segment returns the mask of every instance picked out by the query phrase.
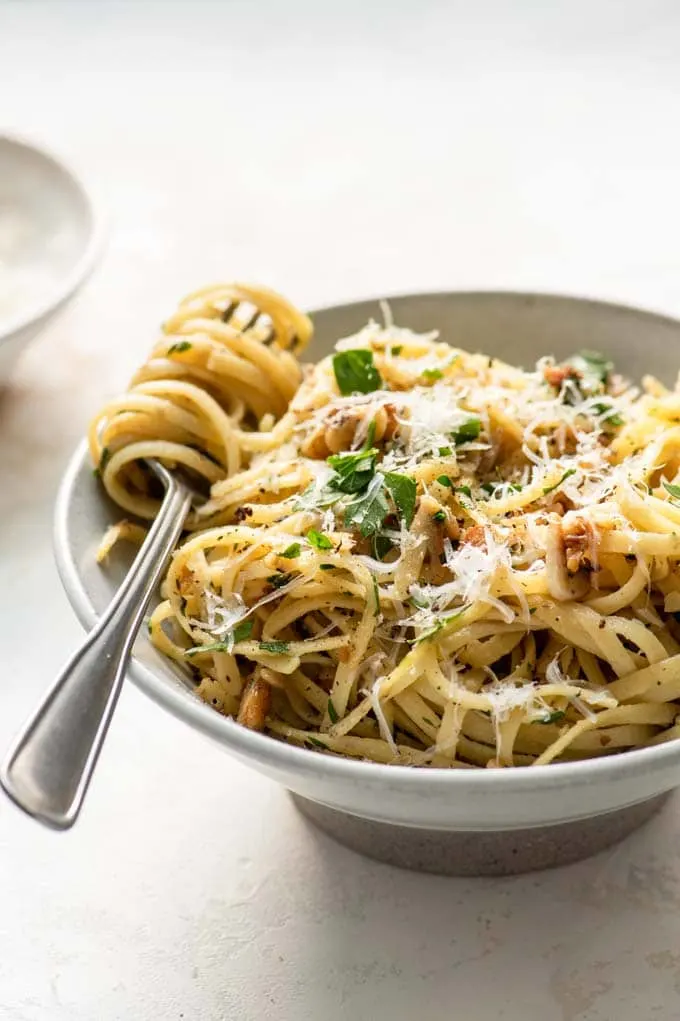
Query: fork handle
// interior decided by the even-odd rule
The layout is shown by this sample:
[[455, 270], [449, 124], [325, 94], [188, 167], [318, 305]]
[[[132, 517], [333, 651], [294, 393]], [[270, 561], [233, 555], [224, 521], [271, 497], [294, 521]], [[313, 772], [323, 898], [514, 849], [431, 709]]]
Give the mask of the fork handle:
[[191, 492], [165, 472], [165, 496], [158, 514], [123, 583], [99, 622], [65, 666], [50, 690], [11, 748], [0, 774], [0, 783], [11, 799], [30, 816], [56, 829], [69, 829], [77, 819], [119, 696], [134, 640], [148, 604], [180, 535], [191, 504]]

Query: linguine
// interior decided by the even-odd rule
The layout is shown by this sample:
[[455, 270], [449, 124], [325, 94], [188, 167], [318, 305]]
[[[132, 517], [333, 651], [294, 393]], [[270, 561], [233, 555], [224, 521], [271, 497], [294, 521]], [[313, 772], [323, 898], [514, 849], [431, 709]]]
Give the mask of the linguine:
[[[109, 403], [91, 424], [90, 450], [105, 489], [117, 504], [137, 519], [153, 519], [161, 497], [140, 458], [157, 457], [171, 467], [180, 465], [211, 487], [207, 502], [193, 511], [149, 622], [150, 638], [160, 651], [190, 671], [205, 702], [246, 726], [307, 748], [386, 763], [451, 767], [522, 766], [593, 757], [680, 737], [680, 538], [680, 396], [648, 377], [641, 392], [617, 374], [606, 356], [585, 351], [562, 364], [544, 356], [531, 372], [447, 346], [437, 336], [372, 322], [316, 365], [303, 366], [296, 357], [312, 336], [311, 322], [277, 294], [258, 288], [230, 285], [204, 289], [183, 301], [126, 393]], [[121, 538], [141, 540], [141, 525], [125, 520], [108, 531], [99, 556]]]

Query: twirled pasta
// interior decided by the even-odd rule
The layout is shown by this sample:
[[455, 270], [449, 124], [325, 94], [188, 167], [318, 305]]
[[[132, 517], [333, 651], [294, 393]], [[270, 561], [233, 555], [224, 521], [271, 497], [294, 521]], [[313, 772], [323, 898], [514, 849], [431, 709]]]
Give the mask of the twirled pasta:
[[[105, 489], [126, 512], [146, 520], [155, 516], [159, 496], [139, 459], [154, 457], [195, 474], [211, 487], [207, 502], [193, 511], [149, 623], [152, 640], [161, 651], [192, 673], [201, 698], [245, 725], [315, 750], [391, 763], [463, 768], [525, 766], [606, 754], [680, 737], [680, 627], [680, 394], [646, 379], [643, 395], [615, 374], [606, 357], [587, 351], [560, 366], [543, 357], [531, 373], [447, 346], [437, 336], [371, 323], [356, 336], [339, 341], [335, 355], [303, 370], [296, 357], [311, 337], [311, 322], [276, 294], [257, 288], [229, 285], [198, 291], [182, 302], [126, 393], [111, 401], [91, 425], [90, 447]], [[118, 538], [139, 539], [141, 527], [125, 521], [106, 534], [102, 558]]]

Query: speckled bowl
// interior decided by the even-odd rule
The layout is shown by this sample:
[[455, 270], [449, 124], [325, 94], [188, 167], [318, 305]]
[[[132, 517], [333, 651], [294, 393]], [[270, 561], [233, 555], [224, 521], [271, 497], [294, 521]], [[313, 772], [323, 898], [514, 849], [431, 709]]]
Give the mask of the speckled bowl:
[[[586, 856], [622, 838], [656, 811], [672, 788], [680, 784], [680, 741], [610, 757], [524, 769], [454, 771], [388, 766], [336, 758], [297, 748], [245, 729], [214, 712], [195, 695], [185, 677], [154, 650], [144, 634], [138, 637], [130, 672], [134, 682], [166, 709], [222, 745], [227, 751], [290, 789], [303, 813], [336, 838], [359, 852], [402, 866], [452, 874], [503, 874], [557, 865]], [[634, 378], [651, 371], [666, 381], [674, 381], [680, 361], [680, 322], [621, 306], [556, 296], [485, 292], [412, 295], [390, 299], [396, 323], [423, 330], [435, 327], [454, 345], [495, 355], [517, 364], [532, 365], [540, 354], [551, 353], [561, 358], [584, 346], [611, 354], [620, 368]], [[83, 444], [74, 455], [61, 486], [56, 513], [56, 557], [63, 583], [82, 624], [91, 628], [111, 598], [129, 563], [119, 556], [105, 572], [95, 564], [94, 553], [101, 534], [119, 515], [95, 483]], [[380, 317], [377, 300], [325, 309], [315, 314], [316, 336], [309, 357], [317, 359], [328, 353], [336, 339], [359, 329], [371, 317]]]

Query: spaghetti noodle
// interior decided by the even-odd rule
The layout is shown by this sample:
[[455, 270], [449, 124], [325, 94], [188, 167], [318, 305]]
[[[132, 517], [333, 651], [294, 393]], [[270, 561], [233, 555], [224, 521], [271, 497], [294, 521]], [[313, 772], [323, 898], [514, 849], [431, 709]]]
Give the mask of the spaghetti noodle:
[[[641, 392], [619, 376], [606, 356], [585, 351], [562, 364], [544, 356], [531, 372], [450, 347], [434, 333], [420, 333], [372, 322], [316, 365], [302, 367], [296, 356], [312, 336], [311, 322], [282, 298], [259, 288], [231, 285], [204, 289], [183, 301], [127, 392], [107, 405], [90, 429], [90, 450], [104, 486], [116, 504], [139, 519], [153, 519], [159, 498], [143, 457], [182, 467], [211, 487], [208, 500], [193, 511], [148, 626], [157, 649], [191, 672], [200, 696], [218, 711], [280, 739], [319, 751], [388, 763], [461, 768], [527, 766], [608, 754], [680, 737], [680, 445], [680, 395], [647, 378]], [[120, 538], [140, 539], [140, 525], [124, 521], [106, 534], [101, 556]]]

